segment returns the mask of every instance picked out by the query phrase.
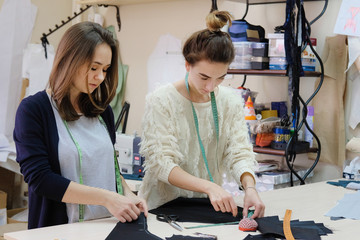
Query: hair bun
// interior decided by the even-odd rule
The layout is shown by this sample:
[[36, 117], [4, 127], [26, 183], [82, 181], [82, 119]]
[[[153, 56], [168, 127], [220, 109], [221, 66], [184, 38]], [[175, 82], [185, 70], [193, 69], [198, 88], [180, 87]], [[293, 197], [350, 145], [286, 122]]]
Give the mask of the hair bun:
[[228, 23], [231, 25], [232, 15], [227, 11], [221, 11], [215, 10], [207, 15], [206, 19], [206, 23], [208, 30], [214, 32], [218, 31]]

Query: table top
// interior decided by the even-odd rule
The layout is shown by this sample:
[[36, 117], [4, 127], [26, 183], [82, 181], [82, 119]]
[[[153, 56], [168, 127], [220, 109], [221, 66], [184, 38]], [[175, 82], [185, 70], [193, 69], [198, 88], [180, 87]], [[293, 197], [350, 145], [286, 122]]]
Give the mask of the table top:
[[[262, 199], [266, 206], [265, 216], [272, 216], [276, 215], [283, 219], [286, 209], [292, 209], [292, 214], [291, 219], [298, 219], [301, 221], [312, 220], [318, 223], [324, 223], [325, 226], [333, 230], [333, 234], [326, 236], [322, 236], [322, 239], [354, 239], [355, 236], [360, 236], [360, 222], [357, 220], [346, 219], [334, 221], [323, 215], [335, 206], [338, 200], [342, 199], [345, 193], [354, 193], [354, 191], [321, 182], [294, 187], [281, 189], [260, 193]], [[118, 221], [113, 218], [109, 218], [79, 223], [67, 224], [49, 227], [9, 233], [5, 233], [4, 237], [8, 240], [49, 240], [57, 239], [62, 240], [85, 239], [92, 240], [105, 239], [115, 226]], [[243, 232], [239, 230], [237, 225], [220, 225], [222, 226], [192, 229], [186, 229], [180, 234], [185, 235], [190, 235], [195, 232], [207, 233], [217, 235], [219, 240], [236, 240], [245, 238], [249, 233]], [[176, 230], [166, 223], [157, 221], [155, 215], [149, 213], [148, 220], [148, 230], [152, 233], [162, 238], [169, 237], [180, 232]], [[178, 223], [183, 227], [198, 225], [198, 223]], [[240, 203], [243, 200], [239, 198], [235, 200]]]

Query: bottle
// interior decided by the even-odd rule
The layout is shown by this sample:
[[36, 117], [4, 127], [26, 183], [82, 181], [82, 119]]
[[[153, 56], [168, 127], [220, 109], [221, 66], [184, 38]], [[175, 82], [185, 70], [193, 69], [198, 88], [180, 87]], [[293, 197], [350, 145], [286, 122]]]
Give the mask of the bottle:
[[251, 143], [254, 144], [255, 144], [256, 140], [256, 133], [254, 133], [253, 128], [255, 125], [257, 121], [257, 120], [254, 108], [253, 103], [250, 96], [249, 95], [245, 104], [244, 112], [245, 114], [245, 121], [248, 127], [249, 137]]
[[244, 108], [245, 116], [245, 120], [256, 120], [256, 116], [254, 108], [253, 103], [250, 96], [249, 96], [245, 104], [245, 110]]
[[[313, 130], [313, 126], [314, 112], [314, 108], [313, 106], [309, 106], [307, 107], [308, 111], [307, 115], [306, 120], [311, 130]], [[304, 140], [308, 142], [309, 142], [309, 147], [313, 147], [313, 136], [309, 130], [305, 127], [304, 136]]]

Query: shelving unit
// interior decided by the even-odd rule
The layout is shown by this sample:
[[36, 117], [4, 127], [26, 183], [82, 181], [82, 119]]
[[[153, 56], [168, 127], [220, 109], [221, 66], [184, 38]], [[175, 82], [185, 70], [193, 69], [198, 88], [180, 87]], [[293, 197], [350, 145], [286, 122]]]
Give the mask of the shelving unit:
[[[78, 4], [91, 5], [99, 4], [110, 5], [115, 5], [119, 6], [121, 5], [140, 4], [146, 3], [165, 2], [171, 2], [180, 1], [178, 0], [81, 0], [77, 1]], [[185, 1], [189, 1], [191, 0], [187, 0]], [[185, 0], [181, 0], [183, 1]]]
[[[249, 5], [256, 5], [273, 4], [282, 3], [286, 3], [286, 0], [249, 0]], [[246, 3], [247, 0], [227, 0], [229, 1], [242, 3]], [[304, 2], [310, 2], [321, 1], [325, 1], [323, 0], [304, 0]]]
[[[294, 60], [289, 65], [289, 71], [292, 75], [288, 77], [292, 79], [292, 106], [291, 112], [295, 122], [295, 135], [290, 139], [286, 150], [279, 150], [268, 148], [263, 148], [254, 146], [253, 150], [258, 153], [276, 155], [285, 157], [287, 165], [291, 172], [291, 187], [293, 183], [292, 174], [293, 174], [300, 180], [301, 184], [305, 184], [305, 180], [316, 166], [320, 156], [321, 146], [317, 137], [313, 134], [319, 144], [319, 148], [311, 148], [305, 151], [297, 151], [296, 148], [298, 141], [297, 132], [304, 122], [307, 126], [306, 120], [299, 121], [301, 112], [300, 102], [305, 107], [315, 95], [322, 85], [320, 84], [312, 96], [305, 102], [299, 95], [299, 89], [300, 77], [321, 77], [323, 80], [323, 74], [316, 72], [304, 72], [304, 76], [300, 76], [302, 71], [299, 70], [299, 61], [301, 53], [299, 46], [294, 44], [294, 40], [297, 35], [298, 28], [288, 25], [288, 28], [284, 30], [289, 32], [289, 26], [295, 28], [296, 34], [292, 31], [291, 34], [292, 38], [290, 38], [287, 46], [291, 46], [289, 50], [291, 55]], [[303, 176], [299, 176], [293, 167], [293, 163], [295, 160], [297, 154], [306, 153], [311, 152], [317, 153], [317, 157], [314, 163]], [[229, 69], [228, 74], [256, 75], [265, 76], [274, 76], [287, 77], [286, 70], [249, 70]], [[246, 16], [249, 5], [284, 3], [291, 4], [284, 0], [230, 0], [230, 1], [248, 4], [246, 10], [244, 17]], [[309, 26], [323, 15], [327, 7], [328, 0], [302, 0], [305, 2], [325, 1], [324, 7], [319, 16], [309, 23]], [[294, 17], [295, 12], [287, 12], [287, 22], [290, 14]], [[322, 71], [324, 66], [320, 63]], [[308, 34], [306, 38], [311, 38]], [[303, 114], [306, 114], [306, 110], [304, 110]], [[298, 4], [300, 3], [298, 2], [292, 4]]]
[[[230, 69], [226, 72], [229, 74], [251, 75], [273, 76], [278, 76], [287, 77], [286, 72], [286, 70], [267, 70], [269, 69], [261, 70], [243, 69]], [[313, 71], [305, 71], [304, 74], [306, 74], [302, 77], [318, 77], [322, 74], [321, 73]]]
[[[258, 147], [254, 146], [253, 149], [254, 152], [264, 154], [275, 155], [280, 156], [284, 156], [285, 154], [285, 150], [280, 150], [274, 149], [267, 147]], [[306, 153], [308, 153], [313, 152], [311, 153], [316, 153], [318, 149], [316, 148], [311, 148], [306, 151], [298, 151], [297, 154]]]

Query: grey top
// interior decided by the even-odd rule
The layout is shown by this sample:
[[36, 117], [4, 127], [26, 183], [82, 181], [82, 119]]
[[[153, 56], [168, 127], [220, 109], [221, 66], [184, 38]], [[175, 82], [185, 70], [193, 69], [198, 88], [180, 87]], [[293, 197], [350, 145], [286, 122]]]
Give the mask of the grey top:
[[[79, 172], [82, 171], [83, 180], [83, 184], [89, 186], [105, 189], [116, 192], [115, 182], [114, 149], [108, 131], [98, 118], [90, 118], [82, 116], [76, 121], [68, 122], [68, 126], [74, 138], [79, 144], [82, 154], [82, 168], [79, 170], [79, 156], [78, 151], [73, 141], [70, 136], [53, 100], [51, 100], [59, 136], [59, 144], [58, 148], [61, 173], [64, 177], [78, 183], [80, 177]], [[85, 205], [84, 220], [95, 219], [112, 216], [105, 207], [96, 205]], [[69, 223], [79, 222], [79, 205], [67, 203], [67, 212]]]

